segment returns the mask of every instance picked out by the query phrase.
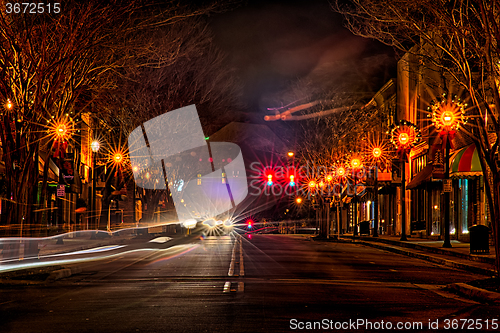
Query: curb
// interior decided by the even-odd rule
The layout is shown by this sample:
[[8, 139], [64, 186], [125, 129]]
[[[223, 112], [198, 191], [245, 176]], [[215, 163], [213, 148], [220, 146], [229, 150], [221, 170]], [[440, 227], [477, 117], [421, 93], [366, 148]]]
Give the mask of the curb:
[[425, 254], [417, 253], [402, 249], [389, 246], [386, 246], [363, 241], [358, 241], [354, 243], [381, 249], [400, 254], [424, 260], [446, 266], [456, 268], [483, 275], [490, 277], [496, 275], [496, 271], [488, 269], [465, 264], [441, 258], [433, 257]]
[[50, 273], [49, 277], [47, 277], [46, 281], [48, 282], [52, 282], [60, 279], [68, 277], [72, 275], [80, 273], [82, 271], [81, 267], [70, 267], [72, 268], [67, 268], [56, 270]]
[[471, 299], [480, 301], [481, 302], [491, 304], [500, 304], [500, 294], [479, 288], [463, 283], [454, 283], [446, 286], [444, 289], [450, 291], [454, 291], [459, 294], [463, 295]]
[[496, 261], [492, 258], [484, 257], [477, 255], [465, 254], [452, 251], [441, 248], [437, 248], [424, 245], [420, 244], [414, 244], [410, 242], [404, 242], [386, 239], [380, 238], [370, 238], [369, 240], [365, 237], [360, 236], [358, 240], [365, 241], [382, 243], [402, 247], [415, 249], [443, 255], [447, 255], [478, 262], [488, 263], [494, 265]]

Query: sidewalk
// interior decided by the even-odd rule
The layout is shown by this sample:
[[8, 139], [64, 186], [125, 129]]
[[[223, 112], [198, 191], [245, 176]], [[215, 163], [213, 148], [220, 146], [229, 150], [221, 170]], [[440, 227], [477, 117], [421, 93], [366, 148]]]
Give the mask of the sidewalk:
[[[132, 232], [126, 232], [110, 233], [102, 231], [97, 232], [83, 231], [78, 231], [56, 236], [36, 239], [28, 238], [3, 238], [0, 242], [0, 265], [2, 260], [6, 260], [19, 258], [20, 260], [32, 258], [41, 257], [71, 252], [114, 244], [123, 244], [124, 241], [133, 238]], [[38, 250], [38, 256], [32, 249], [31, 254], [28, 254], [30, 246]], [[7, 248], [9, 244], [17, 244], [17, 249], [13, 249]]]
[[[356, 236], [354, 242], [421, 259], [448, 266], [491, 277], [495, 275], [495, 251], [494, 246], [490, 246], [490, 254], [470, 254], [470, 244], [451, 239], [452, 248], [443, 248], [443, 240], [431, 240], [413, 237], [408, 237], [406, 241], [401, 241], [399, 236], [394, 236], [380, 235], [379, 237], [365, 236]], [[341, 240], [348, 241], [353, 241], [353, 234], [345, 234], [340, 236]]]
[[[438, 241], [418, 238], [412, 238], [408, 237], [406, 241], [401, 241], [399, 236], [394, 236], [380, 235], [379, 237], [363, 236], [356, 236], [354, 239], [352, 234], [344, 234], [340, 236], [339, 242], [350, 242], [380, 249], [432, 262], [437, 264], [455, 268], [482, 275], [486, 277], [495, 277], [496, 273], [495, 264], [495, 251], [493, 246], [490, 246], [490, 253], [482, 255], [470, 254], [470, 244], [454, 240], [451, 240], [452, 248], [442, 248], [443, 240]], [[452, 283], [444, 287], [444, 290], [452, 291], [471, 299], [490, 304], [500, 304], [500, 293], [475, 287], [470, 283]], [[336, 235], [329, 239], [320, 239], [311, 237], [311, 239], [321, 241], [337, 241]]]

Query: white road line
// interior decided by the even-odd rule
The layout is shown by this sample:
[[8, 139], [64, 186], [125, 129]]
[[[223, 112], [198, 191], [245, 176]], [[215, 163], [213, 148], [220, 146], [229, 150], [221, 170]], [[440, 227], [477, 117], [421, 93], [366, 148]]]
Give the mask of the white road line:
[[244, 267], [243, 256], [242, 243], [240, 239], [240, 274], [238, 275], [243, 276], [245, 275], [244, 271]]
[[[240, 239], [240, 275], [242, 278], [245, 274], [244, 269], [244, 259], [242, 246], [241, 237]], [[238, 292], [244, 292], [244, 282], [239, 282], [238, 285]]]
[[236, 240], [232, 251], [232, 256], [228, 273], [228, 276], [232, 276], [234, 275], [234, 271], [236, 252], [237, 241]]

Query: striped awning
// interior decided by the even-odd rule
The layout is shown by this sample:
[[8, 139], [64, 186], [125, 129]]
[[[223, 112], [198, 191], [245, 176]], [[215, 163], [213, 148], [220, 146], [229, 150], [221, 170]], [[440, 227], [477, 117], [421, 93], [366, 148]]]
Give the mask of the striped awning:
[[478, 176], [482, 175], [482, 169], [481, 167], [478, 153], [474, 144], [463, 148], [454, 153], [450, 160], [450, 176], [456, 178], [461, 178], [473, 176]]

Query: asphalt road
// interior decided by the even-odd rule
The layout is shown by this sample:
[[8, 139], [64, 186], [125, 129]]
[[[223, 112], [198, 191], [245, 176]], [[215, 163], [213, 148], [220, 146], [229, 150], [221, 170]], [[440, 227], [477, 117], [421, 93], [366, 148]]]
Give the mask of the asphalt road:
[[81, 263], [82, 273], [51, 283], [27, 286], [11, 285], [0, 286], [0, 332], [269, 332], [298, 331], [314, 326], [332, 331], [366, 331], [403, 325], [403, 330], [421, 322], [422, 331], [439, 331], [429, 328], [429, 321], [438, 324], [438, 330], [466, 328], [494, 329], [500, 317], [500, 308], [474, 302], [444, 291], [439, 288], [450, 283], [468, 281], [485, 277], [430, 264], [420, 260], [354, 244], [315, 242], [298, 235], [256, 235], [241, 237], [234, 234], [226, 237], [210, 237], [169, 247], [142, 250], [137, 249], [97, 261]]

